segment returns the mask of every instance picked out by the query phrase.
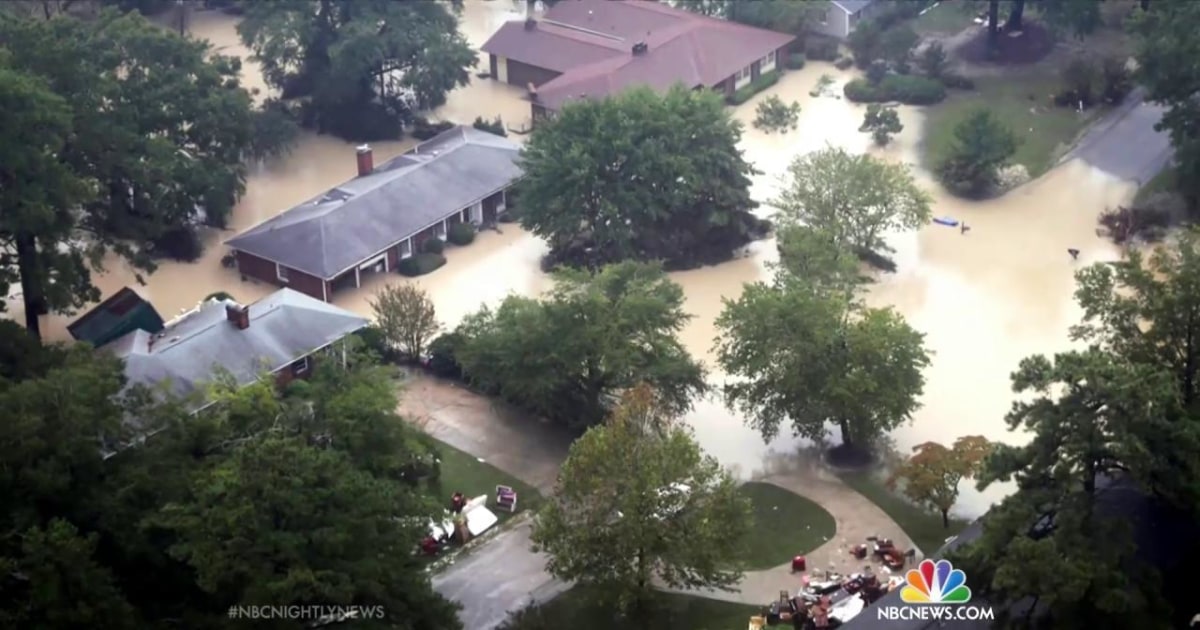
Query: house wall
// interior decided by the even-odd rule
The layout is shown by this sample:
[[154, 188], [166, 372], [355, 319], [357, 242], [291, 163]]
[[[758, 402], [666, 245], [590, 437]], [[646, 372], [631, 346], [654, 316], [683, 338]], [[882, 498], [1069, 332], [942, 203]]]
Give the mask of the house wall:
[[[526, 87], [531, 83], [535, 86], [539, 86], [561, 75], [561, 73], [551, 70], [534, 66], [516, 61], [512, 59], [506, 59], [507, 83], [521, 87]], [[499, 68], [491, 68], [494, 78], [498, 73]]]
[[314, 371], [317, 358], [316, 354], [312, 354], [307, 357], [309, 362], [307, 370], [299, 374], [295, 374], [292, 368], [292, 364], [287, 365], [274, 373], [276, 386], [281, 389], [284, 388], [293, 381], [299, 379], [306, 379], [310, 378]]
[[276, 286], [287, 287], [318, 299], [327, 300], [325, 282], [321, 279], [306, 273], [290, 268], [287, 273], [289, 280], [285, 282], [278, 280], [275, 263], [241, 251], [236, 252], [237, 268], [242, 275]]
[[846, 38], [850, 31], [848, 14], [831, 2], [822, 2], [820, 6], [813, 6], [813, 18], [810, 23], [813, 30], [819, 33], [842, 39]]

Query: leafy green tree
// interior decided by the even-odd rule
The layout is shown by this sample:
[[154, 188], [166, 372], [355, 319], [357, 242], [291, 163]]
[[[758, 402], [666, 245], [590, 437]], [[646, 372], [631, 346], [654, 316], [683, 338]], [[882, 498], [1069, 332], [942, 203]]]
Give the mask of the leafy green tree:
[[683, 310], [683, 291], [654, 264], [622, 263], [593, 272], [567, 270], [556, 273], [554, 290], [542, 301], [516, 296], [507, 297], [495, 311], [486, 307], [467, 318], [457, 331], [463, 336], [454, 356], [470, 381], [529, 410], [569, 426], [586, 427], [602, 422], [620, 392], [644, 381], [661, 393], [663, 404], [677, 414], [690, 409], [692, 399], [706, 390], [702, 367], [690, 357], [676, 336], [689, 317]]
[[888, 107], [878, 104], [869, 104], [865, 113], [863, 122], [859, 129], [860, 132], [870, 132], [873, 140], [877, 146], [885, 146], [891, 141], [891, 136], [900, 133], [903, 129], [903, 125], [900, 121], [898, 113], [894, 107]]
[[731, 21], [781, 32], [802, 34], [809, 23], [811, 9], [804, 3], [787, 0], [760, 0], [753, 2], [746, 2], [738, 0], [672, 0], [672, 5], [705, 15], [724, 18]]
[[1161, 409], [1162, 421], [1139, 425], [1136, 433], [1146, 452], [1156, 456], [1138, 470], [1156, 491], [1185, 506], [1200, 506], [1200, 462], [1194, 454], [1200, 452], [1200, 349], [1196, 341], [1200, 335], [1200, 236], [1194, 230], [1181, 233], [1175, 245], [1161, 248], [1147, 256], [1138, 251], [1130, 251], [1126, 261], [1115, 265], [1094, 265], [1079, 272], [1076, 297], [1084, 312], [1083, 321], [1071, 331], [1074, 339], [1096, 345], [1126, 361], [1162, 372], [1171, 380], [1177, 406], [1166, 406]]
[[380, 289], [371, 300], [377, 328], [381, 331], [386, 342], [408, 360], [420, 360], [424, 355], [425, 348], [442, 327], [437, 320], [434, 304], [423, 289], [413, 284], [386, 285]]
[[561, 579], [598, 587], [605, 595], [628, 611], [635, 611], [649, 599], [656, 578], [673, 588], [730, 587], [742, 577], [738, 560], [743, 538], [750, 530], [750, 502], [739, 495], [734, 478], [713, 458], [704, 454], [689, 431], [674, 421], [673, 402], [660, 400], [648, 386], [636, 386], [625, 395], [607, 424], [593, 427], [573, 444], [561, 471], [554, 496], [540, 512], [532, 536], [536, 548], [549, 555], [547, 570]]
[[[201, 221], [222, 227], [244, 187], [245, 167], [243, 160], [253, 149], [270, 150], [252, 137], [257, 116], [248, 93], [238, 85], [238, 61], [210, 53], [207, 43], [183, 39], [133, 14], [123, 16], [108, 10], [92, 21], [59, 16], [48, 21], [0, 18], [0, 41], [4, 41], [12, 70], [38, 77], [67, 104], [66, 121], [51, 124], [37, 146], [66, 137], [53, 152], [58, 164], [24, 192], [27, 197], [44, 188], [42, 204], [21, 211], [5, 209], [0, 237], [14, 254], [0, 258], [5, 278], [21, 277], [28, 322], [36, 336], [38, 331], [31, 314], [74, 309], [100, 297], [89, 276], [107, 250], [115, 252], [141, 271], [153, 271], [155, 256], [196, 257], [201, 247], [196, 231]], [[86, 181], [82, 197], [70, 182]], [[49, 102], [45, 112], [62, 111]]]
[[800, 223], [830, 234], [861, 255], [868, 252], [891, 252], [883, 237], [889, 230], [914, 229], [927, 223], [931, 213], [929, 196], [916, 184], [908, 167], [883, 161], [867, 155], [853, 155], [840, 148], [827, 148], [795, 159], [790, 165], [783, 190], [774, 204], [779, 210], [781, 224]]
[[[1154, 580], [1130, 563], [1134, 549], [1121, 515], [1100, 509], [1099, 492], [1107, 479], [1119, 478], [1128, 469], [1137, 469], [1150, 454], [1142, 452], [1134, 435], [1163, 426], [1162, 413], [1174, 403], [1169, 376], [1151, 366], [1132, 364], [1096, 347], [1057, 355], [1053, 360], [1040, 355], [1024, 359], [1013, 377], [1014, 392], [1035, 394], [1016, 403], [1007, 419], [1010, 428], [1033, 435], [1026, 446], [998, 445], [979, 476], [981, 489], [996, 481], [1015, 481], [1017, 488], [984, 522], [984, 536], [962, 553], [968, 570], [982, 579], [978, 588], [1006, 615], [1016, 603], [1030, 597], [1046, 607], [1052, 627], [1089, 627], [1133, 624], [1142, 627], [1163, 627], [1153, 621], [1163, 612]], [[1050, 561], [1052, 573], [1032, 568], [1034, 564]]]
[[266, 80], [287, 98], [311, 97], [312, 121], [317, 129], [353, 139], [398, 137], [401, 122], [411, 121], [416, 110], [430, 109], [444, 103], [448, 92], [470, 81], [469, 69], [477, 63], [476, 55], [458, 31], [456, 13], [461, 10], [461, 0], [445, 3], [410, 0], [284, 0], [273, 2], [250, 2], [245, 5], [245, 19], [237, 26], [241, 38], [261, 62]]
[[523, 149], [522, 160], [525, 175], [519, 186], [521, 198], [520, 225], [551, 243], [551, 262], [593, 267], [624, 260], [664, 260], [669, 270], [728, 260], [734, 249], [763, 234], [761, 222], [748, 212], [756, 206], [749, 196], [750, 177], [754, 172], [737, 147], [741, 132], [717, 94], [707, 90], [693, 91], [678, 85], [663, 96], [643, 87], [601, 100], [589, 100], [567, 105], [557, 118], [537, 127]]
[[992, 447], [989, 441], [981, 436], [965, 436], [960, 438], [949, 448], [937, 442], [925, 442], [913, 448], [914, 454], [906, 459], [893, 473], [887, 484], [894, 489], [900, 485], [903, 494], [916, 503], [937, 510], [942, 516], [944, 527], [950, 526], [949, 512], [957, 501], [960, 481], [975, 476]]
[[983, 195], [993, 190], [998, 183], [1001, 170], [1009, 164], [1019, 145], [1019, 138], [999, 121], [986, 109], [979, 109], [960, 122], [954, 129], [954, 140], [947, 153], [936, 167], [938, 176], [947, 188], [958, 193], [973, 196]]
[[949, 67], [949, 62], [944, 48], [940, 42], [933, 42], [925, 47], [918, 58], [917, 63], [919, 68], [928, 76], [932, 78], [940, 78], [945, 74]]
[[771, 95], [758, 104], [756, 111], [756, 116], [752, 124], [755, 128], [763, 130], [768, 133], [775, 132], [783, 132], [797, 129], [800, 106], [795, 100], [790, 105], [785, 103], [777, 95]]
[[867, 450], [874, 439], [910, 419], [919, 404], [925, 380], [921, 370], [930, 363], [921, 334], [910, 327], [899, 314], [890, 309], [864, 308], [848, 295], [818, 290], [804, 280], [782, 273], [773, 284], [748, 284], [737, 301], [727, 300], [717, 323], [720, 336], [717, 342], [718, 361], [724, 372], [733, 378], [724, 385], [725, 400], [768, 440], [777, 435], [781, 426], [790, 423], [794, 434], [815, 440], [824, 440], [829, 423], [839, 428], [842, 441], [840, 452], [857, 457]]
[[1200, 70], [1187, 63], [1180, 63], [1180, 59], [1191, 59], [1200, 53], [1200, 43], [1194, 35], [1200, 27], [1200, 4], [1189, 2], [1155, 2], [1150, 10], [1137, 13], [1131, 23], [1135, 46], [1135, 55], [1138, 65], [1135, 75], [1137, 81], [1147, 89], [1147, 100], [1164, 105], [1167, 109], [1156, 128], [1168, 130], [1175, 150], [1175, 160], [1179, 175], [1174, 181], [1192, 209], [1200, 207], [1200, 130], [1194, 122], [1200, 119], [1200, 104], [1193, 98], [1200, 85]]
[[872, 279], [861, 272], [859, 258], [834, 235], [805, 225], [784, 225], [776, 232], [779, 261], [773, 265], [777, 277], [803, 279], [810, 292], [834, 296], [849, 300], [854, 298], [862, 287]]

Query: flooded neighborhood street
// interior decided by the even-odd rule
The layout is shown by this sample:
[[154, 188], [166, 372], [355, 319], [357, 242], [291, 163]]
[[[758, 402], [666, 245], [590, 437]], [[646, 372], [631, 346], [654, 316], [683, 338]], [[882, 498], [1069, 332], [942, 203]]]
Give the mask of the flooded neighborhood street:
[[[1076, 160], [1059, 166], [1037, 180], [993, 201], [971, 202], [946, 196], [923, 172], [919, 177], [935, 198], [934, 214], [968, 222], [969, 233], [937, 225], [893, 237], [899, 272], [880, 277], [867, 298], [875, 306], [892, 305], [925, 335], [933, 355], [921, 408], [911, 424], [892, 432], [901, 451], [927, 440], [946, 442], [970, 433], [1013, 443], [1023, 437], [1009, 433], [1003, 420], [1013, 398], [1008, 376], [1023, 356], [1068, 348], [1067, 330], [1081, 315], [1073, 300], [1073, 272], [1089, 263], [1119, 259], [1119, 251], [1095, 233], [1097, 214], [1131, 197], [1135, 187]], [[231, 216], [230, 231], [210, 234], [205, 257], [192, 264], [166, 262], [139, 287], [129, 271], [114, 263], [96, 282], [105, 296], [128, 285], [153, 302], [165, 318], [190, 307], [212, 292], [225, 290], [244, 303], [267, 295], [273, 287], [241, 280], [236, 270], [222, 268], [223, 240], [356, 175], [354, 146], [332, 137], [305, 133], [289, 156], [251, 170], [245, 195]], [[868, 135], [858, 132], [863, 108], [832, 96], [813, 97], [808, 94], [826, 73], [835, 81], [829, 93], [841, 95], [840, 85], [853, 75], [815, 61], [802, 70], [785, 73], [778, 84], [734, 110], [745, 126], [742, 149], [761, 172], [752, 191], [756, 199], [768, 201], [778, 188], [778, 178], [793, 157], [831, 145], [915, 164], [922, 123], [919, 110], [903, 108], [905, 129], [886, 150], [870, 149]], [[381, 283], [417, 282], [430, 293], [445, 327], [452, 327], [483, 303], [495, 304], [507, 294], [537, 295], [550, 285], [537, 263], [546, 249], [542, 242], [513, 224], [500, 224], [500, 232], [484, 231], [470, 247], [448, 249], [446, 266], [414, 281], [395, 274], [376, 275], [360, 289], [337, 293], [335, 304], [369, 316], [368, 299]], [[737, 298], [744, 284], [765, 278], [775, 250], [772, 240], [751, 244], [745, 256], [721, 265], [671, 274], [686, 293], [686, 308], [693, 318], [681, 336], [691, 352], [711, 364], [715, 319], [725, 298]], [[688, 418], [704, 448], [746, 477], [762, 473], [768, 454], [792, 451], [799, 442], [786, 436], [768, 445], [717, 399], [700, 401]], [[468, 124], [478, 115], [490, 120], [499, 114], [510, 127], [527, 124], [529, 106], [517, 88], [472, 75], [472, 84], [455, 92], [429, 117]], [[266, 94], [259, 70], [237, 38], [234, 17], [209, 11], [196, 13], [189, 25], [194, 35], [209, 39], [222, 53], [243, 57], [244, 84]], [[476, 48], [505, 20], [516, 18], [524, 3], [467, 1], [460, 28]], [[758, 101], [771, 94], [802, 104], [799, 128], [784, 134], [766, 135], [749, 125]], [[966, 487], [958, 508], [965, 517], [981, 514], [1005, 489], [997, 484], [984, 497]], [[383, 161], [415, 145], [412, 139], [373, 144], [377, 160]], [[67, 316], [43, 317], [46, 338], [66, 341]], [[1082, 251], [1077, 262], [1067, 254], [1068, 247]], [[23, 317], [15, 301], [8, 316]]]

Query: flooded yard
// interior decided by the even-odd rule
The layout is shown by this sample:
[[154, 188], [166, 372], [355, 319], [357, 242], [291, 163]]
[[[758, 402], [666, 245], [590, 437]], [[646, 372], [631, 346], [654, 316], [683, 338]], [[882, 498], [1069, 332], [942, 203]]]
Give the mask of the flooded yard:
[[[902, 451], [925, 440], [949, 441], [971, 433], [1008, 441], [1023, 439], [1007, 432], [1003, 419], [1013, 399], [1008, 380], [1019, 359], [1034, 352], [1054, 352], [1068, 347], [1066, 330], [1080, 315], [1072, 300], [1074, 270], [1091, 262], [1116, 259], [1120, 253], [1095, 235], [1096, 214], [1133, 194], [1133, 185], [1114, 181], [1081, 164], [1070, 163], [1000, 199], [978, 203], [949, 198], [923, 174], [919, 174], [935, 198], [935, 216], [950, 215], [971, 225], [969, 234], [935, 224], [913, 233], [893, 235], [900, 271], [881, 277], [867, 298], [875, 306], [893, 305], [924, 333], [934, 354], [922, 407], [911, 424], [893, 432]], [[835, 79], [834, 95], [851, 75], [819, 62], [786, 74], [776, 86], [732, 112], [746, 127], [742, 149], [763, 173], [754, 181], [754, 198], [768, 201], [778, 189], [778, 178], [793, 157], [831, 145], [915, 164], [922, 120], [918, 111], [902, 109], [905, 130], [884, 150], [869, 147], [867, 135], [857, 132], [863, 109], [838, 98], [808, 95], [824, 73]], [[500, 232], [484, 231], [471, 247], [447, 249], [448, 264], [432, 274], [411, 281], [395, 274], [372, 278], [362, 289], [339, 292], [336, 304], [369, 315], [368, 298], [381, 283], [417, 282], [429, 292], [445, 325], [450, 328], [482, 303], [495, 303], [510, 293], [537, 295], [549, 284], [537, 265], [546, 245], [513, 224], [501, 224]], [[355, 175], [354, 147], [331, 137], [305, 134], [289, 156], [251, 172], [246, 194], [233, 213], [231, 229], [242, 230]], [[274, 288], [242, 281], [236, 271], [221, 268], [222, 241], [232, 233], [211, 234], [206, 255], [194, 264], [166, 263], [140, 287], [129, 272], [115, 263], [96, 279], [106, 296], [126, 285], [136, 288], [168, 317], [215, 291], [225, 290], [241, 301], [254, 301]], [[769, 241], [751, 245], [746, 256], [719, 266], [672, 274], [686, 291], [686, 307], [694, 317], [682, 335], [687, 346], [697, 356], [710, 360], [716, 318], [725, 298], [737, 298], [745, 283], [764, 278], [775, 244]], [[793, 450], [797, 440], [785, 437], [767, 445], [717, 400], [700, 401], [688, 418], [706, 449], [747, 476], [761, 470], [768, 452]], [[477, 116], [502, 116], [509, 125], [521, 123], [530, 111], [519, 90], [472, 76], [472, 84], [455, 92], [432, 116], [469, 124]], [[461, 29], [476, 48], [505, 20], [516, 17], [523, 2], [468, 2]], [[766, 135], [750, 126], [756, 104], [768, 93], [802, 104], [799, 128], [785, 134]], [[198, 12], [190, 24], [195, 34], [212, 40], [223, 52], [249, 58], [234, 33], [235, 18], [211, 12]], [[980, 514], [1003, 490], [998, 488], [984, 498], [970, 491], [960, 504], [965, 516]], [[413, 141], [374, 143], [378, 161], [389, 158], [413, 145]], [[44, 317], [47, 338], [66, 339], [65, 325], [71, 317]], [[265, 91], [256, 63], [244, 63], [247, 84]], [[1065, 252], [1071, 246], [1083, 252], [1076, 263]]]

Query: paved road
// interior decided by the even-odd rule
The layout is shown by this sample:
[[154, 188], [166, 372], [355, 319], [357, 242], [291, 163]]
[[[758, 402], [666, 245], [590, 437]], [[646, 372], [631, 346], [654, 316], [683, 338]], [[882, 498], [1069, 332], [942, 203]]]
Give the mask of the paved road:
[[490, 630], [501, 624], [511, 612], [519, 609], [530, 603], [544, 603], [568, 589], [570, 585], [554, 579], [544, 571], [545, 557], [530, 550], [530, 524], [526, 522], [500, 533], [474, 549], [462, 560], [434, 576], [432, 584], [436, 592], [464, 606], [458, 615], [465, 628], [476, 630]]
[[1063, 160], [1078, 158], [1092, 166], [1120, 179], [1136, 182], [1140, 185], [1148, 181], [1165, 167], [1172, 155], [1168, 133], [1155, 131], [1153, 126], [1161, 120], [1164, 107], [1144, 102], [1142, 91], [1137, 90], [1114, 112], [1087, 132], [1084, 138]]

